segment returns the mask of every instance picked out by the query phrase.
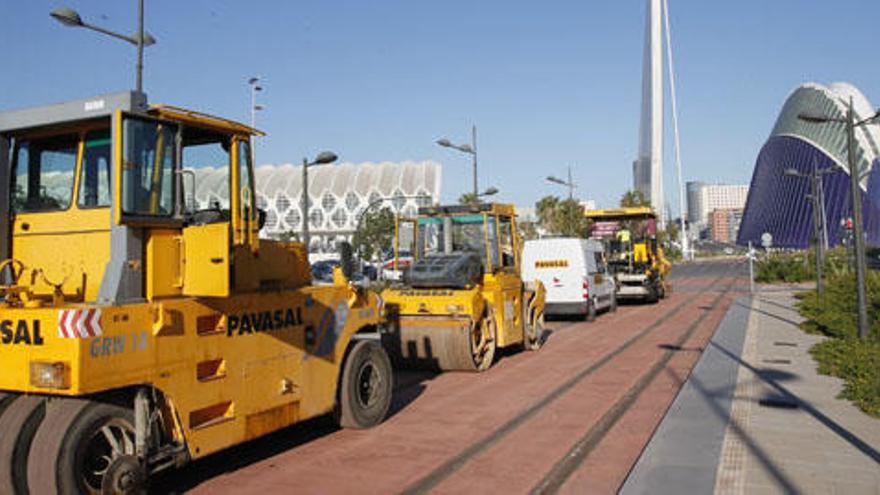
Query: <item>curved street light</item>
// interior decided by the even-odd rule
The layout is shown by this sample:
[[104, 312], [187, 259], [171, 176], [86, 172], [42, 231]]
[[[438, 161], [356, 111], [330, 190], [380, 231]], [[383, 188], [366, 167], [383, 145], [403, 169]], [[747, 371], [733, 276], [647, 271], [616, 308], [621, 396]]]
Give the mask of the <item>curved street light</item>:
[[156, 39], [148, 33], [144, 32], [144, 5], [143, 0], [138, 0], [138, 25], [137, 32], [133, 35], [129, 36], [98, 26], [83, 21], [79, 13], [72, 9], [67, 7], [58, 8], [50, 13], [50, 16], [63, 25], [67, 27], [79, 27], [84, 28], [104, 34], [127, 42], [137, 47], [136, 86], [136, 90], [138, 93], [142, 92], [143, 86], [142, 82], [143, 78], [143, 47], [150, 46], [156, 43]]
[[312, 166], [316, 165], [329, 164], [337, 161], [338, 157], [334, 152], [324, 151], [319, 154], [315, 159], [311, 161], [307, 158], [303, 158], [302, 175], [302, 186], [301, 209], [303, 213], [302, 226], [302, 240], [305, 246], [307, 255], [310, 247], [309, 218], [308, 183], [308, 169]]
[[472, 127], [472, 143], [470, 144], [456, 145], [446, 138], [442, 138], [435, 141], [439, 146], [454, 149], [464, 153], [472, 155], [473, 159], [473, 192], [474, 196], [479, 196], [478, 191], [477, 158], [476, 127], [474, 124]]
[[564, 186], [569, 189], [569, 200], [573, 200], [574, 189], [578, 186], [573, 182], [571, 168], [569, 165], [568, 170], [568, 181], [564, 180], [551, 175], [552, 176], [547, 176], [545, 180], [550, 183]]

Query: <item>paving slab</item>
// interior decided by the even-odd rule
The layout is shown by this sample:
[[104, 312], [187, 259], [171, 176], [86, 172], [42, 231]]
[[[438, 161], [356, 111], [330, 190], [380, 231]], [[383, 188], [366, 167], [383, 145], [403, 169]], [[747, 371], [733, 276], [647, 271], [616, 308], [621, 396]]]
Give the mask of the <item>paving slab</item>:
[[880, 494], [880, 421], [865, 414], [849, 402], [837, 397], [842, 389], [842, 380], [818, 374], [809, 349], [825, 337], [805, 333], [798, 327], [802, 320], [795, 308], [795, 292], [803, 287], [761, 287], [754, 298], [738, 300], [730, 311], [625, 483], [620, 493], [704, 493], [737, 494], [817, 493]]
[[728, 421], [729, 410], [736, 383], [738, 364], [728, 358], [719, 350], [720, 345], [740, 353], [749, 318], [748, 299], [740, 298], [729, 309], [703, 355], [678, 395], [621, 489], [623, 494], [655, 494], [710, 493], [714, 488], [716, 471]]

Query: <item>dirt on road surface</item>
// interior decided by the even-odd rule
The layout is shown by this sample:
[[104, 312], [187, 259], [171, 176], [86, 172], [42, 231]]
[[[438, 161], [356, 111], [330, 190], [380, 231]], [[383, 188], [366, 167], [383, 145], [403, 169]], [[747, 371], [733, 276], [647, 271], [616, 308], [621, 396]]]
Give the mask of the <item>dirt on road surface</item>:
[[337, 429], [329, 417], [311, 421], [216, 455], [161, 477], [152, 487], [156, 493], [185, 492], [212, 494], [283, 493], [356, 494], [423, 493], [613, 493], [620, 487], [718, 325], [732, 301], [748, 290], [747, 270], [741, 261], [725, 261], [677, 265], [672, 273], [673, 293], [657, 304], [621, 306], [617, 312], [600, 316], [595, 322], [549, 321], [544, 348], [537, 352], [504, 353], [487, 373], [433, 373], [400, 371], [390, 418], [377, 428], [361, 431]]

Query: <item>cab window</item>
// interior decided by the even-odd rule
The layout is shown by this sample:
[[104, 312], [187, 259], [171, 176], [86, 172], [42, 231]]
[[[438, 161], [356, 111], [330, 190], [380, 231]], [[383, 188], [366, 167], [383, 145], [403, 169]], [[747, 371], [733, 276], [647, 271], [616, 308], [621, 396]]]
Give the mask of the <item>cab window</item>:
[[182, 153], [183, 169], [193, 173], [195, 184], [195, 191], [191, 180], [184, 175], [185, 200], [188, 210], [212, 210], [219, 211], [224, 219], [228, 220], [230, 205], [230, 167], [231, 161], [230, 138], [224, 135], [205, 131], [197, 128], [185, 128], [183, 132], [183, 146]]
[[14, 212], [26, 213], [64, 210], [70, 206], [73, 193], [74, 172], [76, 166], [79, 138], [76, 134], [44, 138], [19, 140], [15, 146], [12, 180], [13, 186], [12, 208]]
[[125, 214], [138, 216], [171, 217], [175, 212], [174, 203], [176, 159], [175, 146], [177, 127], [171, 124], [143, 119], [128, 118], [124, 121], [123, 130], [122, 193], [122, 209]]
[[503, 267], [514, 267], [515, 263], [513, 239], [514, 239], [512, 227], [513, 227], [511, 217], [501, 217], [499, 222], [500, 238], [500, 243]]
[[488, 230], [488, 241], [489, 245], [488, 247], [490, 259], [489, 260], [493, 269], [496, 269], [500, 266], [499, 261], [499, 245], [496, 226], [497, 224], [497, 218], [494, 216], [488, 216], [486, 220], [486, 227]]
[[110, 165], [111, 141], [109, 129], [88, 132], [85, 140], [78, 198], [78, 205], [82, 208], [106, 207], [110, 205]]
[[240, 215], [243, 220], [247, 220], [251, 218], [251, 210], [255, 195], [251, 173], [251, 167], [249, 166], [251, 161], [250, 149], [247, 141], [238, 141], [239, 185], [239, 193]]

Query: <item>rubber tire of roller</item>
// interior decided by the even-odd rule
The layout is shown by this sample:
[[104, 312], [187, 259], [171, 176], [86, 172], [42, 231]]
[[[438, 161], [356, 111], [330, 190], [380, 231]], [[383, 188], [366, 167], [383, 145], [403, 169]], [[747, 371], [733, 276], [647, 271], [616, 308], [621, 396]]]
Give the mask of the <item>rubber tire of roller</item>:
[[0, 417], [0, 493], [9, 494], [39, 493], [29, 486], [26, 474], [28, 469], [28, 453], [40, 425], [44, 418], [46, 407], [45, 398], [37, 396], [18, 396], [7, 402], [7, 406]]
[[524, 342], [524, 346], [526, 350], [531, 351], [536, 351], [540, 349], [543, 345], [544, 321], [544, 317], [543, 313], [536, 318], [533, 326], [537, 335], [537, 340], [534, 342], [527, 342], [528, 336], [525, 337], [526, 342]]
[[[116, 418], [128, 421], [130, 425], [134, 424], [133, 410], [111, 404], [78, 399], [60, 399], [47, 406], [46, 417], [35, 438], [30, 453], [30, 461], [28, 467], [28, 481], [31, 487], [32, 493], [56, 493], [60, 495], [75, 495], [83, 492], [78, 479], [76, 456], [78, 443], [90, 438], [98, 425], [104, 424], [106, 420]], [[46, 476], [53, 472], [55, 476]]]
[[[354, 344], [345, 361], [339, 385], [340, 389], [340, 399], [337, 416], [341, 427], [355, 429], [366, 429], [377, 425], [384, 420], [389, 410], [393, 393], [393, 373], [390, 360], [384, 349], [379, 345], [371, 341], [360, 341]], [[357, 374], [363, 365], [369, 361], [382, 379], [375, 402], [364, 407], [357, 398], [359, 382]]]

